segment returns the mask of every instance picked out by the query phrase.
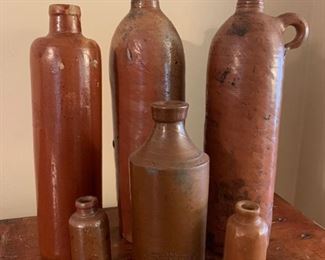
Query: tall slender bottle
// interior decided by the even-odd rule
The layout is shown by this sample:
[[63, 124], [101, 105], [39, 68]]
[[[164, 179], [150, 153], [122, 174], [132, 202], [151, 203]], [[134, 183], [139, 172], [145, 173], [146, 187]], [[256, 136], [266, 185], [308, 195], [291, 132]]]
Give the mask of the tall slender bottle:
[[130, 156], [130, 171], [131, 177], [134, 254], [135, 259], [190, 259], [205, 260], [205, 243], [209, 177], [209, 159], [207, 155], [195, 147], [188, 136], [185, 129], [185, 119], [187, 115], [188, 104], [180, 101], [171, 101], [167, 102], [157, 102], [152, 105], [152, 115], [155, 122], [155, 126], [151, 135], [142, 147]]
[[[278, 138], [281, 108], [283, 69], [286, 51], [300, 46], [307, 36], [308, 32], [308, 27], [305, 21], [296, 14], [288, 13], [275, 18], [267, 15], [263, 12], [264, 0], [238, 0], [237, 8], [235, 14], [228, 19], [215, 36], [212, 42], [209, 59], [207, 78], [207, 96], [205, 142], [205, 149], [211, 160], [210, 185], [208, 217], [208, 245], [218, 253], [222, 253], [226, 225], [226, 221], [233, 212], [233, 205], [238, 201], [245, 199], [259, 203], [261, 207], [261, 215], [271, 226], [274, 187], [277, 156]], [[288, 43], [284, 43], [283, 34], [288, 26], [294, 26], [297, 32], [295, 39]]]
[[118, 26], [111, 43], [110, 62], [110, 79], [111, 83], [114, 123], [114, 141], [118, 189], [118, 201], [120, 213], [120, 226], [123, 237], [130, 241], [132, 240], [131, 206], [130, 183], [129, 179], [128, 162], [129, 155], [142, 145], [152, 130], [153, 124], [150, 115], [150, 106], [152, 102], [162, 100], [185, 100], [185, 67], [183, 46], [180, 38], [174, 26], [160, 9], [158, 0], [131, 0], [131, 10]]
[[35, 167], [37, 186], [37, 202], [39, 241], [42, 259], [70, 259], [69, 227], [68, 222], [69, 218], [74, 211], [74, 202], [78, 197], [89, 194], [98, 197], [101, 205], [101, 79], [101, 58], [99, 46], [92, 40], [86, 38], [81, 34], [80, 15], [80, 7], [72, 5], [51, 5], [49, 9], [50, 21], [50, 30], [47, 36], [36, 39], [31, 46], [30, 58], [32, 91]]

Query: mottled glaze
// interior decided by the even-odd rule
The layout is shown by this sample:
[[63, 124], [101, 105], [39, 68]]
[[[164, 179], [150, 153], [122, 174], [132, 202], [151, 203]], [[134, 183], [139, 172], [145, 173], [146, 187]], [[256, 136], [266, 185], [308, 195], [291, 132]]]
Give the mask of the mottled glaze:
[[[276, 17], [272, 17], [263, 13], [264, 2], [260, 0], [239, 0], [235, 14], [228, 19], [222, 26], [212, 41], [209, 58], [207, 78], [207, 96], [205, 142], [205, 150], [211, 159], [210, 184], [208, 218], [208, 247], [218, 253], [222, 253], [227, 218], [233, 213], [233, 205], [240, 200], [247, 199], [259, 203], [261, 207], [261, 215], [271, 226], [274, 188], [277, 154], [282, 92], [283, 69], [286, 51], [300, 46], [308, 33], [308, 28], [306, 22], [295, 14], [289, 13]], [[297, 29], [297, 35], [292, 42], [285, 44], [283, 38], [284, 30], [291, 25]]]
[[239, 201], [235, 207], [235, 214], [228, 219], [226, 233], [224, 256], [223, 260], [266, 260], [268, 244], [269, 230], [267, 223], [259, 216], [260, 212], [260, 208], [258, 204], [250, 201]]
[[114, 141], [118, 188], [118, 201], [120, 213], [121, 233], [128, 241], [132, 240], [131, 203], [128, 164], [129, 155], [142, 145], [152, 130], [153, 124], [150, 115], [150, 106], [152, 102], [163, 100], [185, 100], [185, 67], [183, 46], [180, 38], [174, 26], [160, 9], [158, 0], [131, 0], [131, 10], [118, 26], [111, 43], [110, 60], [110, 78], [111, 82], [114, 124]]
[[99, 209], [97, 198], [90, 196], [85, 196], [76, 200], [76, 212], [69, 218], [69, 225], [72, 260], [111, 260], [111, 255], [110, 230], [108, 217], [103, 209]]
[[51, 5], [49, 9], [50, 19], [50, 31], [47, 36], [36, 39], [31, 46], [30, 57], [32, 92], [35, 166], [37, 190], [37, 203], [39, 239], [40, 249], [43, 259], [70, 259], [70, 249], [68, 221], [74, 210], [74, 202], [78, 197], [89, 194], [98, 197], [101, 205], [101, 90], [101, 59], [100, 50], [95, 41], [86, 38], [81, 34], [80, 17], [80, 7], [71, 5]]
[[207, 155], [197, 149], [188, 137], [184, 126], [188, 108], [188, 104], [180, 101], [170, 101], [168, 102], [157, 102], [152, 105], [152, 112], [155, 125], [150, 137], [141, 148], [131, 155], [130, 160], [133, 228], [134, 248], [134, 259], [205, 259], [206, 216], [207, 212], [209, 172], [209, 159]]

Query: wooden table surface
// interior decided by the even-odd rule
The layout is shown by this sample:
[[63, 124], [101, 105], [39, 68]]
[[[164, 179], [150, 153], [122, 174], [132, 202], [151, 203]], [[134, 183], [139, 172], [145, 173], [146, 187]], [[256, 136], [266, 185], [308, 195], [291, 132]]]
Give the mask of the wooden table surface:
[[[274, 206], [274, 218], [270, 246], [268, 252], [268, 260], [325, 260], [325, 230], [305, 217], [298, 211], [278, 196], [276, 196]], [[0, 260], [10, 260], [14, 259], [23, 260], [36, 260], [40, 259], [37, 240], [37, 230], [35, 217], [5, 220], [0, 220]], [[112, 253], [114, 259], [132, 259], [132, 245], [119, 238], [118, 231], [118, 214], [116, 208], [111, 208], [106, 210], [111, 223]], [[212, 256], [208, 253], [206, 259], [220, 259]]]

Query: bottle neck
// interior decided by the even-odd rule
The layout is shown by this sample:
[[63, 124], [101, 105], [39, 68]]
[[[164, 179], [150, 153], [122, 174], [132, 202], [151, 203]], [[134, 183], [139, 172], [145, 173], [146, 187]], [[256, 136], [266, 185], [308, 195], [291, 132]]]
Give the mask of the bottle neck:
[[98, 209], [97, 207], [93, 207], [95, 208], [81, 209], [77, 209], [77, 212], [80, 216], [85, 217], [90, 216], [96, 214], [96, 213]]
[[236, 13], [243, 12], [263, 12], [264, 10], [264, 0], [238, 0], [237, 4]]
[[76, 15], [57, 14], [59, 15], [50, 15], [50, 33], [77, 33], [75, 34], [81, 33], [81, 29], [80, 16]]
[[159, 137], [164, 139], [166, 138], [170, 139], [171, 138], [176, 138], [180, 136], [180, 135], [185, 136], [186, 136], [185, 123], [185, 121], [180, 121], [171, 123], [161, 122], [156, 122], [155, 125], [153, 133], [153, 136], [157, 135]]
[[160, 8], [159, 4], [159, 0], [131, 0], [131, 7], [132, 9], [145, 8], [159, 9]]

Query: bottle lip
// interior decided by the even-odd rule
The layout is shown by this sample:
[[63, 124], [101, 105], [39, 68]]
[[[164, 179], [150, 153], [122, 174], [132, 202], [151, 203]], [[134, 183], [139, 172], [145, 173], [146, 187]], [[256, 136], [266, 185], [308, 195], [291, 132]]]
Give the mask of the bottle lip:
[[238, 201], [235, 207], [236, 212], [244, 216], [249, 216], [254, 217], [259, 216], [260, 212], [260, 208], [259, 204], [248, 200]]
[[152, 105], [152, 116], [155, 121], [160, 122], [171, 123], [173, 122], [184, 121], [186, 118], [189, 106], [189, 104], [183, 101], [171, 100], [173, 101], [162, 101], [154, 102]]
[[76, 208], [79, 209], [89, 209], [97, 207], [98, 203], [98, 201], [96, 197], [92, 196], [84, 196], [79, 198], [78, 198], [75, 203]]
[[76, 5], [64, 4], [53, 4], [49, 6], [49, 15], [69, 15], [81, 17], [81, 11], [80, 7]]

